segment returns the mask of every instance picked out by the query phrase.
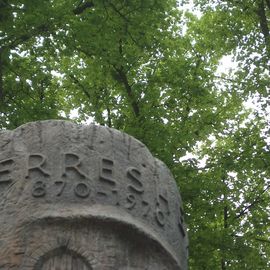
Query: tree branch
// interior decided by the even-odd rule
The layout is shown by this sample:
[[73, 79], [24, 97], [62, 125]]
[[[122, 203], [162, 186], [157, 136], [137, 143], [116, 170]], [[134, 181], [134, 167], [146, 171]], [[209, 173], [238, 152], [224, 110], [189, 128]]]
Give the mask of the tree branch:
[[266, 239], [256, 238], [253, 240], [260, 241], [261, 242], [270, 244], [270, 240]]
[[107, 119], [107, 123], [108, 127], [112, 127], [112, 126], [111, 111], [109, 107], [109, 106], [106, 107], [108, 118]]
[[73, 82], [73, 83], [77, 85], [81, 88], [83, 92], [90, 101], [91, 99], [91, 97], [89, 93], [85, 88], [75, 76], [71, 74], [69, 74], [69, 76]]
[[[24, 33], [18, 37], [16, 37], [10, 40], [6, 39], [7, 43], [3, 45], [2, 49], [14, 49], [19, 45], [42, 33], [46, 32], [49, 30], [49, 26], [48, 25], [44, 23], [36, 27], [32, 32]], [[3, 41], [5, 42], [5, 38]]]
[[[254, 237], [256, 238], [252, 237], [254, 235], [250, 235], [249, 237], [248, 235], [248, 239], [257, 241], [265, 243], [270, 244], [270, 240], [262, 238]], [[241, 238], [246, 237], [244, 236], [240, 235], [242, 236], [235, 234], [231, 234], [232, 237]]]
[[239, 84], [239, 81], [238, 81], [234, 79], [222, 76], [214, 75], [214, 78], [226, 81], [233, 83]]
[[139, 107], [136, 101], [133, 93], [132, 88], [128, 81], [128, 79], [124, 71], [122, 66], [119, 68], [118, 68], [115, 66], [113, 66], [115, 70], [116, 71], [118, 76], [117, 75], [117, 80], [123, 84], [127, 94], [128, 98], [129, 101], [132, 107], [134, 113], [136, 117], [139, 117], [140, 113]]
[[259, 18], [260, 22], [260, 26], [262, 33], [264, 37], [265, 42], [268, 56], [270, 57], [270, 33], [267, 20], [265, 9], [265, 5], [264, 0], [262, 0], [259, 2], [258, 11], [257, 11]]
[[129, 22], [129, 20], [125, 15], [120, 12], [120, 10], [118, 10], [111, 2], [110, 5], [115, 12], [121, 17], [125, 20], [123, 21]]
[[83, 3], [83, 1], [81, 1], [79, 5], [74, 9], [73, 8], [73, 12], [75, 15], [79, 15], [83, 13], [86, 9], [94, 7], [94, 6], [93, 2], [88, 2], [88, 1]]
[[[137, 118], [140, 116], [140, 111], [139, 106], [132, 90], [132, 85], [130, 85], [128, 80], [126, 72], [125, 73], [124, 68], [121, 64], [119, 68], [115, 65], [112, 65], [112, 66], [116, 72], [116, 74], [113, 74], [116, 80], [120, 83], [124, 85], [124, 89], [126, 90], [128, 100], [132, 108], [133, 112]], [[123, 54], [123, 50], [122, 41], [120, 38], [119, 43], [119, 53], [122, 58], [124, 58]]]
[[270, 188], [270, 184], [267, 186], [266, 186], [264, 190], [256, 197], [254, 201], [247, 206], [242, 209], [238, 215], [236, 215], [235, 219], [237, 219], [243, 216], [253, 207], [262, 200], [261, 196]]
[[86, 56], [90, 58], [94, 55], [92, 54], [91, 54], [85, 50], [77, 46], [75, 46], [75, 48], [78, 52], [82, 53]]
[[[46, 22], [39, 25], [34, 29], [30, 32], [23, 33], [19, 36], [8, 38], [2, 40], [2, 45], [3, 43], [2, 49], [6, 48], [9, 49], [14, 49], [19, 45], [42, 33], [48, 32], [49, 30], [53, 30], [56, 25], [55, 23], [49, 22], [51, 23]], [[93, 7], [95, 5], [91, 2], [86, 2], [82, 4], [82, 0], [81, 2], [73, 11], [74, 14], [77, 15], [81, 14], [85, 9]]]

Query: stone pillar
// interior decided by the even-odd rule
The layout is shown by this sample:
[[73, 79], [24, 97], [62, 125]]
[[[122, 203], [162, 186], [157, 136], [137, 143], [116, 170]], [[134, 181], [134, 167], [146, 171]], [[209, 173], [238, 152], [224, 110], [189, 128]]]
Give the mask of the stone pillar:
[[44, 121], [25, 124], [13, 131], [1, 131], [0, 138], [0, 270], [7, 270], [146, 270], [187, 270], [187, 237], [183, 217], [182, 202], [174, 180], [168, 168], [160, 161], [154, 158], [142, 143], [130, 136], [113, 129], [95, 125], [83, 126], [64, 121]]

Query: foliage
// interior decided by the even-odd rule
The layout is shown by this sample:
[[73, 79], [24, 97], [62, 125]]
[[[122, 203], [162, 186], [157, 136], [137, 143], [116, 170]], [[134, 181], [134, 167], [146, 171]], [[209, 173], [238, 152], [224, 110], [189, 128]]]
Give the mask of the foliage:
[[[64, 0], [37, 1], [21, 0], [0, 0], [0, 128], [12, 129], [28, 121], [57, 118], [69, 119], [73, 110], [78, 110], [77, 123], [90, 119], [99, 124], [116, 128], [131, 134], [145, 143], [153, 153], [167, 164], [173, 172], [182, 193], [189, 230], [190, 246], [190, 269], [269, 269], [269, 245], [270, 241], [269, 220], [269, 141], [267, 137], [269, 130], [269, 92], [270, 34], [269, 30], [270, 4], [268, 0], [226, 1], [194, 1], [202, 14], [198, 16], [191, 12], [184, 12], [181, 6], [186, 1], [162, 0], [135, 1], [115, 0]], [[217, 73], [220, 61], [225, 55], [231, 55], [238, 64], [236, 71], [226, 74]], [[258, 110], [250, 111], [245, 107], [245, 101], [257, 99]]]

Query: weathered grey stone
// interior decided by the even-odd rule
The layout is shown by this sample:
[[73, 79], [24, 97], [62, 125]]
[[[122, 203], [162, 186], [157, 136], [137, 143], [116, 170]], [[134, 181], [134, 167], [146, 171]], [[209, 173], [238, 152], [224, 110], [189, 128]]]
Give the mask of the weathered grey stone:
[[107, 270], [111, 269], [130, 270], [187, 270], [187, 239], [183, 216], [182, 203], [174, 179], [165, 165], [160, 161], [154, 158], [143, 144], [132, 137], [113, 129], [95, 125], [81, 126], [65, 121], [44, 121], [26, 124], [13, 131], [1, 131], [0, 137], [0, 269], [9, 270], [54, 270]]

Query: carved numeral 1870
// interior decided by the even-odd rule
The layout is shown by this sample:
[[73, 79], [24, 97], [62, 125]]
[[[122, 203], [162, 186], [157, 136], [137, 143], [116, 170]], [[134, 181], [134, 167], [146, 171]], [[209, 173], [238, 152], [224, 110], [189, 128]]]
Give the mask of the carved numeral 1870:
[[81, 183], [83, 182], [76, 184], [74, 190], [75, 195], [79, 197], [84, 198], [88, 197], [90, 193], [90, 189], [86, 183]]
[[56, 195], [57, 196], [61, 196], [61, 195], [63, 192], [66, 185], [66, 182], [62, 181], [56, 181], [55, 183], [58, 187], [59, 185], [59, 190]]

